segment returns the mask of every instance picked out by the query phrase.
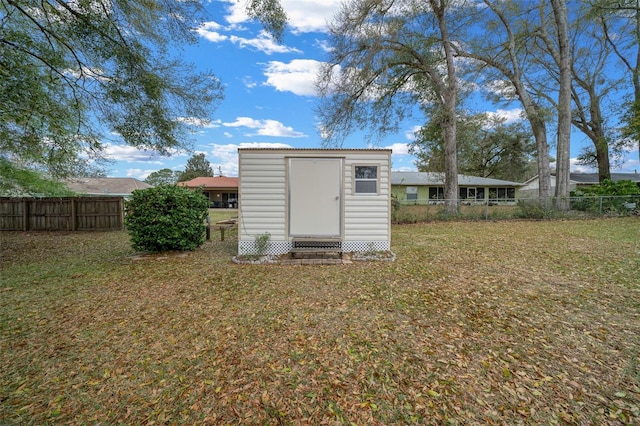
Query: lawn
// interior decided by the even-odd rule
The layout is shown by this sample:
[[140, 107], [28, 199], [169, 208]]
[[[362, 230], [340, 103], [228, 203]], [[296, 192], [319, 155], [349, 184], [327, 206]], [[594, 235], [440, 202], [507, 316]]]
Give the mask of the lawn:
[[392, 246], [397, 261], [324, 266], [236, 265], [230, 261], [237, 247], [234, 233], [223, 242], [214, 237], [196, 252], [147, 255], [132, 252], [126, 233], [0, 233], [0, 424], [592, 424], [640, 424], [640, 218], [619, 218], [575, 221], [449, 222], [393, 226]]

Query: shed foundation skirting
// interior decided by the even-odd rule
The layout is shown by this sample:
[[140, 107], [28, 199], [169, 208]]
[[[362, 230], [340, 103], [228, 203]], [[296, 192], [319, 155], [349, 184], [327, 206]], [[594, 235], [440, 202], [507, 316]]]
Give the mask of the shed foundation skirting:
[[[390, 241], [342, 241], [341, 246], [341, 250], [346, 253], [351, 252], [364, 252], [385, 251], [390, 250]], [[276, 241], [271, 241], [267, 249], [264, 254], [269, 255], [282, 255], [288, 253], [294, 248], [292, 242]], [[257, 249], [254, 241], [239, 241], [238, 250], [239, 255], [253, 255], [257, 254]]]

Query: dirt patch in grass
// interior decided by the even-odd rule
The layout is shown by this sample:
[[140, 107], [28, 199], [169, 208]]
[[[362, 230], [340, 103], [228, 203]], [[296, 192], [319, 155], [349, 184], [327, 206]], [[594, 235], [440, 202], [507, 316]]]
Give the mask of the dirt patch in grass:
[[392, 245], [397, 261], [328, 266], [233, 265], [237, 241], [208, 241], [201, 249], [179, 256], [156, 257], [152, 262], [136, 261], [125, 233], [29, 234], [0, 232], [0, 423], [11, 424], [159, 424], [349, 424], [638, 424], [640, 413], [640, 220], [630, 218], [586, 221], [477, 223], [459, 222], [394, 226]]

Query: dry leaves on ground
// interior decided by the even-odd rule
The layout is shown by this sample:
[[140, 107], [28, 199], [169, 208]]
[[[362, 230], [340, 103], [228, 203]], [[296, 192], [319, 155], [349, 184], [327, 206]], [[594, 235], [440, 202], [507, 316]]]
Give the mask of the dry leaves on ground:
[[421, 224], [393, 227], [393, 248], [397, 261], [328, 266], [240, 265], [231, 263], [236, 241], [208, 241], [200, 250], [179, 256], [151, 255], [137, 261], [124, 233], [84, 234], [0, 233], [0, 422], [10, 424], [165, 424], [601, 424], [635, 424], [640, 422], [640, 230], [638, 219], [553, 222], [465, 222]]

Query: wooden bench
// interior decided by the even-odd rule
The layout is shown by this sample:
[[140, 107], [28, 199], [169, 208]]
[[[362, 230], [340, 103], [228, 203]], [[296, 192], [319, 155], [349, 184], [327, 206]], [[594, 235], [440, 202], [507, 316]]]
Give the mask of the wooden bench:
[[231, 229], [237, 226], [237, 219], [229, 219], [225, 220], [219, 221], [214, 225], [207, 224], [206, 233], [206, 239], [210, 241], [210, 235], [211, 229], [220, 230], [220, 242], [225, 240], [225, 229]]

